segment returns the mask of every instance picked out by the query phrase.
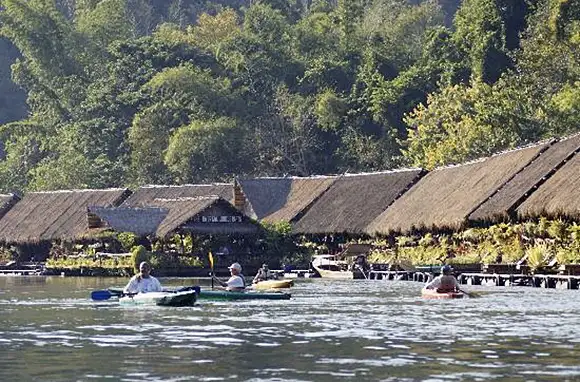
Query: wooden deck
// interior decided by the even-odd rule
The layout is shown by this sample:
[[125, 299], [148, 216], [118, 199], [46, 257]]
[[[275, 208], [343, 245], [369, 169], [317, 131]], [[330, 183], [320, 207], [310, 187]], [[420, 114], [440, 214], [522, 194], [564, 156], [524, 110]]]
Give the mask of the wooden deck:
[[[471, 272], [457, 274], [457, 278], [460, 284], [471, 285], [500, 286], [523, 286], [543, 288], [574, 289], [580, 289], [580, 275], [564, 274], [534, 274], [512, 273], [493, 273]], [[431, 278], [437, 275], [437, 273], [421, 271], [387, 270], [372, 270], [369, 274], [369, 280], [392, 280], [411, 281], [425, 283]]]

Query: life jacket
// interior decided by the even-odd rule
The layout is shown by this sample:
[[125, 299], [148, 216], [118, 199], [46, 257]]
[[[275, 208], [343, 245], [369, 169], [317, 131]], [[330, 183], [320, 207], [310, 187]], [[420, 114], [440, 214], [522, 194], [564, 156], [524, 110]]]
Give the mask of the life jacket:
[[267, 271], [262, 268], [260, 268], [255, 278], [256, 282], [262, 281], [266, 281], [272, 278], [271, 275], [270, 271], [268, 269]]
[[437, 287], [437, 292], [442, 293], [447, 293], [456, 292], [456, 285], [454, 276], [448, 275], [442, 275], [440, 279], [440, 284], [438, 288]]

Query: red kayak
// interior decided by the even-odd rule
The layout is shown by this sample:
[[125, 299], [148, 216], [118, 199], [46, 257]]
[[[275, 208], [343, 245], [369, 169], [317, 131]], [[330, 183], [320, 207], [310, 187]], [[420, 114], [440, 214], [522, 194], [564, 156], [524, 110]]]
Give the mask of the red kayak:
[[462, 298], [464, 297], [464, 293], [460, 292], [447, 292], [441, 293], [434, 289], [427, 289], [423, 288], [421, 292], [422, 297], [428, 299], [451, 299]]

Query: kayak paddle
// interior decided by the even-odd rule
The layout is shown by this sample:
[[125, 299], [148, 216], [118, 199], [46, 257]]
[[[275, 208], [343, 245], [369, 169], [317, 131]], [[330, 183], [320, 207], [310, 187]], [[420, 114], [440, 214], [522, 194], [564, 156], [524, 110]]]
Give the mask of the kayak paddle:
[[92, 292], [91, 293], [91, 299], [98, 301], [102, 301], [110, 299], [112, 297], [120, 297], [124, 295], [125, 295], [122, 290], [97, 290]]
[[458, 290], [466, 295], [471, 298], [476, 298], [481, 297], [481, 295], [475, 292], [469, 292], [459, 289]]
[[114, 296], [116, 296], [109, 291], [110, 290], [98, 290], [91, 292], [91, 299], [93, 300], [100, 301], [107, 300]]
[[211, 250], [208, 254], [208, 258], [210, 263], [211, 273], [211, 288], [213, 291], [214, 287], [214, 261], [213, 256]]

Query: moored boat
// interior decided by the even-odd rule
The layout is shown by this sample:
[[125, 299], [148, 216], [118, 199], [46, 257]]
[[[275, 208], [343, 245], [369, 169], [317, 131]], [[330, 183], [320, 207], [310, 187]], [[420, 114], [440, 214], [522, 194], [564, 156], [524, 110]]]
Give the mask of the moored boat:
[[423, 288], [421, 292], [422, 297], [428, 299], [453, 299], [462, 298], [465, 296], [464, 293], [460, 292], [445, 292], [441, 293], [434, 289], [429, 289]]
[[193, 306], [197, 298], [197, 294], [196, 290], [185, 290], [187, 291], [167, 292], [158, 292], [140, 293], [132, 295], [126, 295], [119, 297], [119, 303], [125, 305], [147, 305], [170, 306], [176, 307]]
[[279, 300], [286, 300], [291, 298], [291, 295], [289, 293], [277, 292], [255, 292], [251, 291], [241, 292], [230, 291], [220, 290], [204, 290], [202, 289], [199, 294], [198, 298], [202, 300], [251, 300], [256, 299]]
[[313, 257], [312, 263], [312, 267], [319, 273], [322, 278], [345, 279], [354, 279], [354, 274], [349, 268], [349, 264], [345, 261], [338, 259], [338, 257], [334, 255], [317, 255]]
[[253, 289], [263, 290], [272, 289], [276, 289], [289, 288], [293, 286], [293, 280], [265, 280], [252, 284]]
[[322, 278], [345, 279], [368, 279], [368, 273], [370, 268], [366, 258], [372, 247], [370, 244], [352, 243], [347, 243], [341, 252], [333, 255], [329, 254], [313, 256], [312, 266]]

